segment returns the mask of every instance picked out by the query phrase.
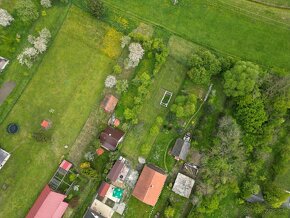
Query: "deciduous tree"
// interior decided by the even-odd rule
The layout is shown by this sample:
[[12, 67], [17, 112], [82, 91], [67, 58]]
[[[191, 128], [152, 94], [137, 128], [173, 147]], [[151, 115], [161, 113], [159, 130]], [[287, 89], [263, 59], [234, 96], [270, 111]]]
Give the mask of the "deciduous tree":
[[259, 76], [261, 70], [260, 70], [259, 66], [256, 65], [250, 62], [240, 61], [238, 61], [232, 69], [224, 73], [224, 91], [227, 96], [232, 96], [234, 97], [243, 96], [252, 92], [253, 91]]

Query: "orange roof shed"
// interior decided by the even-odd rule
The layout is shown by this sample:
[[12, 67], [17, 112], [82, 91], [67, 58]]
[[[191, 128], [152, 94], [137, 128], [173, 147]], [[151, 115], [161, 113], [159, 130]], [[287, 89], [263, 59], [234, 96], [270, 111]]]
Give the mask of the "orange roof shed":
[[111, 95], [106, 95], [102, 102], [101, 101], [101, 106], [104, 110], [105, 112], [109, 113], [113, 112], [118, 102], [118, 100], [115, 96]]

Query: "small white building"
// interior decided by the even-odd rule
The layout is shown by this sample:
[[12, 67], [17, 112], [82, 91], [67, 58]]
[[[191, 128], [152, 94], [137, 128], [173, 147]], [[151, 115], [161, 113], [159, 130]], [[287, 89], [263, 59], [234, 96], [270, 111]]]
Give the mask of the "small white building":
[[0, 148], [0, 169], [2, 169], [2, 168], [8, 160], [10, 158], [10, 154], [4, 150]]
[[4, 58], [0, 56], [0, 72], [2, 72], [8, 64], [9, 62], [9, 60]]
[[195, 182], [195, 180], [187, 176], [180, 173], [178, 173], [177, 177], [174, 184], [172, 191], [184, 197], [189, 198], [193, 187]]

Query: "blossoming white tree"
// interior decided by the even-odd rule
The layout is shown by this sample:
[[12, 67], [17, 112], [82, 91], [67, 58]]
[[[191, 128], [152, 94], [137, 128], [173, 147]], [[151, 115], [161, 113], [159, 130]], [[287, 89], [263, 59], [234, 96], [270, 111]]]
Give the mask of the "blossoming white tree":
[[0, 7], [0, 25], [5, 27], [10, 25], [11, 23], [14, 19], [5, 9], [1, 9]]
[[133, 68], [137, 66], [138, 66], [138, 65], [144, 54], [144, 50], [140, 44], [138, 43], [131, 43], [129, 46], [129, 52], [130, 50], [129, 59], [127, 64], [127, 68]]
[[51, 6], [51, 1], [49, 0], [41, 0], [40, 2], [42, 6], [46, 8], [50, 8], [52, 5]]
[[30, 68], [32, 66], [33, 62], [33, 61], [37, 56], [37, 55], [46, 51], [47, 49], [47, 45], [51, 36], [50, 32], [46, 27], [39, 32], [39, 36], [37, 37], [35, 37], [31, 35], [28, 36], [28, 40], [33, 46], [34, 47], [26, 48], [19, 56], [18, 54], [18, 58], [17, 58], [20, 64], [25, 65]]
[[30, 68], [31, 66], [32, 68], [33, 61], [37, 56], [38, 55], [38, 51], [33, 47], [28, 47], [27, 49], [26, 47], [22, 53], [18, 55], [17, 59], [21, 65], [25, 65]]
[[121, 48], [123, 48], [128, 45], [129, 45], [130, 41], [131, 41], [131, 37], [129, 36], [123, 36], [121, 39]]
[[117, 81], [115, 77], [111, 75], [110, 75], [106, 78], [105, 83], [105, 87], [110, 88], [112, 88], [116, 85]]

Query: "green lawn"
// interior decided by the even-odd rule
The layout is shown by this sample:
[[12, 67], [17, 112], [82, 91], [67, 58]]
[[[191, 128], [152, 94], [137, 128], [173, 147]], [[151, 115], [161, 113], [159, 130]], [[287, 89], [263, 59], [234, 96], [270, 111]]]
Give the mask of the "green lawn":
[[[55, 171], [62, 156], [67, 154], [69, 150], [65, 150], [64, 145], [71, 145], [79, 133], [96, 101], [100, 101], [105, 77], [112, 69], [114, 60], [109, 58], [101, 52], [102, 39], [109, 27], [76, 8], [72, 7], [65, 22], [39, 67], [33, 78], [14, 107], [0, 127], [0, 142], [4, 149], [13, 154], [1, 172], [0, 187], [4, 184], [9, 185], [7, 190], [0, 189], [0, 217], [23, 217], [32, 205], [41, 190]], [[42, 119], [49, 119], [53, 122], [52, 137], [52, 143], [38, 143], [30, 136], [33, 132], [39, 130]], [[5, 129], [8, 122], [17, 122], [20, 126], [20, 132], [16, 135], [8, 135]], [[56, 111], [52, 114], [48, 113], [51, 108]]]
[[148, 217], [152, 209], [152, 207], [142, 202], [133, 196], [132, 196], [129, 201], [127, 205], [127, 210], [125, 212], [125, 217], [128, 218], [136, 218], [136, 215], [138, 215], [138, 217], [144, 217], [142, 218]]
[[230, 54], [268, 66], [275, 66], [290, 69], [290, 51], [290, 32], [289, 27], [282, 24], [249, 14], [242, 13], [241, 10], [228, 6], [221, 2], [208, 0], [181, 0], [177, 6], [173, 6], [171, 1], [167, 0], [158, 1], [154, 0], [142, 1], [144, 0], [105, 0], [111, 8], [118, 8], [130, 16], [136, 16], [140, 19], [165, 28], [181, 36], [186, 39], [221, 52], [226, 54]]
[[288, 0], [258, 0], [261, 2], [266, 3], [272, 5], [283, 6], [290, 7], [290, 1]]

